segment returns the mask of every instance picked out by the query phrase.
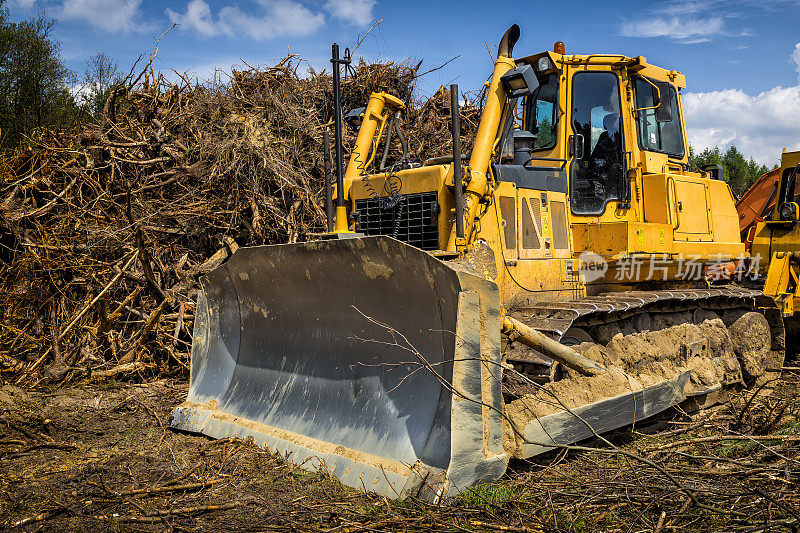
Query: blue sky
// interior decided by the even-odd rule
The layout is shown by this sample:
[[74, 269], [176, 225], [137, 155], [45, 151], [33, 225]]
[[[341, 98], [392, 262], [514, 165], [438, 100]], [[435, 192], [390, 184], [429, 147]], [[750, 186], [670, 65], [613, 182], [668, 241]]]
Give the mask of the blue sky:
[[63, 44], [62, 53], [69, 67], [80, 75], [87, 57], [100, 50], [109, 54], [126, 70], [138, 55], [151, 50], [157, 37], [174, 22], [180, 23], [161, 40], [156, 67], [166, 71], [172, 68], [207, 78], [217, 67], [227, 71], [242, 58], [250, 64], [267, 64], [291, 50], [316, 68], [327, 68], [331, 42], [353, 46], [376, 21], [382, 20], [366, 37], [355, 55], [370, 60], [424, 59], [423, 69], [435, 67], [458, 55], [445, 67], [422, 78], [419, 89], [430, 95], [439, 85], [457, 82], [463, 90], [477, 89], [492, 69], [487, 46], [494, 47], [505, 29], [514, 22], [522, 27], [522, 37], [515, 50], [517, 56], [549, 49], [557, 39], [565, 42], [568, 53], [612, 52], [646, 56], [651, 63], [678, 70], [687, 75], [686, 117], [690, 140], [696, 148], [734, 145], [767, 165], [777, 162], [781, 147], [800, 148], [800, 0], [668, 0], [650, 4], [639, 2], [463, 2], [355, 0], [218, 0], [6, 0], [14, 20], [41, 13], [58, 20], [55, 35]]

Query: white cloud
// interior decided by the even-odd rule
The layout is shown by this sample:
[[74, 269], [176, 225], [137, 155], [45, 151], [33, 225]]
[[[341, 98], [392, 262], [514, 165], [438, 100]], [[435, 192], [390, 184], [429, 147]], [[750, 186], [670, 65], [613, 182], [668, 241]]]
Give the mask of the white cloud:
[[185, 14], [178, 13], [167, 7], [166, 13], [172, 22], [180, 24], [183, 31], [193, 31], [203, 37], [209, 37], [219, 34], [220, 30], [213, 20], [209, 6], [204, 0], [191, 0], [187, 6], [187, 10]]
[[689, 140], [696, 151], [717, 146], [724, 148], [734, 145], [745, 155], [769, 166], [776, 164], [783, 146], [792, 151], [800, 149], [800, 139], [797, 126], [800, 122], [800, 85], [790, 87], [776, 87], [754, 96], [737, 89], [730, 89], [700, 93], [686, 93], [683, 98]]
[[678, 0], [679, 1], [669, 2], [665, 5], [654, 10], [656, 13], [663, 13], [671, 15], [683, 15], [695, 13], [709, 9], [709, 7], [715, 3], [710, 0], [703, 0], [699, 1], [695, 0], [690, 0], [686, 1]]
[[79, 102], [83, 102], [87, 97], [89, 95], [89, 91], [87, 86], [83, 84], [73, 84], [66, 87], [75, 101]]
[[650, 37], [667, 38], [685, 44], [690, 44], [709, 41], [716, 38], [724, 37], [733, 38], [754, 36], [754, 32], [748, 26], [754, 10], [783, 10], [798, 0], [667, 0], [649, 10], [651, 15], [632, 22], [624, 22], [620, 24], [620, 34], [629, 37]]
[[688, 44], [708, 41], [710, 37], [723, 32], [724, 24], [723, 19], [718, 16], [692, 19], [674, 16], [666, 18], [654, 18], [623, 24], [620, 29], [620, 35], [630, 37], [667, 37]]
[[794, 50], [790, 57], [790, 61], [795, 64], [795, 69], [798, 74], [798, 82], [800, 85], [800, 43], [796, 43]]
[[191, 0], [187, 5], [186, 13], [178, 13], [167, 8], [167, 14], [172, 21], [182, 24], [184, 31], [193, 31], [203, 37], [207, 37], [222, 34], [229, 36], [246, 35], [256, 40], [266, 40], [281, 36], [301, 36], [311, 34], [324, 24], [325, 18], [322, 13], [315, 13], [300, 3], [292, 0], [257, 0], [258, 8], [256, 13], [246, 13], [236, 5], [229, 5], [221, 8], [215, 18], [208, 4], [203, 0]]
[[22, 9], [27, 11], [31, 10], [34, 6], [38, 0], [12, 0], [11, 5]]
[[696, 152], [717, 146], [725, 150], [733, 144], [747, 157], [752, 157], [757, 161], [770, 167], [778, 163], [782, 147], [792, 150], [800, 150], [800, 65], [800, 43], [796, 43], [789, 59], [798, 73], [798, 84], [787, 87], [778, 86], [755, 95], [750, 95], [738, 89], [729, 89], [696, 93], [688, 92], [683, 95], [684, 112], [689, 140]]
[[141, 21], [140, 0], [65, 0], [57, 13], [57, 18], [65, 20], [82, 20], [97, 28], [112, 33], [128, 33], [132, 31], [149, 31], [153, 26]]
[[374, 21], [373, 9], [376, 4], [376, 0], [327, 0], [325, 4], [325, 8], [334, 18], [359, 26], [365, 26]]
[[753, 9], [759, 9], [763, 11], [773, 11], [793, 7], [797, 0], [669, 0], [652, 11], [670, 15], [681, 15], [701, 13], [716, 12], [726, 16], [746, 18]]
[[222, 9], [219, 14], [220, 24], [226, 34], [233, 35], [242, 31], [256, 40], [268, 39], [279, 36], [286, 35], [298, 36], [307, 35], [317, 30], [324, 22], [324, 16], [320, 13], [314, 13], [301, 4], [290, 0], [262, 0], [258, 3], [264, 8], [261, 16], [255, 16], [245, 13], [235, 6], [229, 6]]

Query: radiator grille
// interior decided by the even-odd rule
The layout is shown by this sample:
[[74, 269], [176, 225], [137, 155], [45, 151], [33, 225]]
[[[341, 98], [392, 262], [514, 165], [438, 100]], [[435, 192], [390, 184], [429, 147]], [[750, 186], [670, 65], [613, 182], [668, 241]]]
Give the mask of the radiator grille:
[[553, 240], [555, 249], [564, 250], [569, 249], [569, 240], [567, 231], [567, 227], [565, 205], [563, 202], [555, 201], [551, 202], [552, 210], [552, 216]]
[[522, 203], [522, 245], [523, 249], [539, 249], [541, 245], [539, 240], [538, 233], [541, 222], [540, 208], [536, 199], [532, 203], [532, 207], [535, 214], [537, 214], [536, 219], [539, 226], [535, 226], [531, 214], [528, 199], [523, 198]]
[[397, 239], [424, 250], [435, 250], [439, 248], [438, 219], [439, 205], [436, 191], [423, 193], [400, 195], [402, 200], [393, 207], [387, 205], [388, 198], [382, 197], [362, 199], [356, 200], [357, 222], [357, 231], [371, 236], [376, 235], [385, 235], [394, 236], [397, 226]]

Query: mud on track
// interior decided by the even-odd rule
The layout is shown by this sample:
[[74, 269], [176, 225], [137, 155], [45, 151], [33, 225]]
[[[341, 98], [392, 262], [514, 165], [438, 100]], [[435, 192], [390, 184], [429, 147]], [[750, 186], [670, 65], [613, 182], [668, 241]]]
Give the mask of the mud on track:
[[800, 405], [800, 378], [787, 373], [770, 397], [749, 401], [749, 392], [738, 395], [729, 407], [700, 413], [692, 418], [675, 413], [672, 420], [611, 436], [613, 444], [656, 462], [695, 494], [700, 504], [717, 510], [700, 509], [662, 473], [636, 460], [606, 453], [553, 453], [532, 463], [516, 462], [502, 481], [478, 487], [445, 506], [432, 506], [412, 500], [390, 501], [346, 488], [324, 474], [306, 472], [244, 441], [218, 441], [165, 429], [171, 408], [185, 399], [185, 382], [159, 381], [143, 384], [86, 384], [79, 388], [27, 391], [0, 384], [0, 527], [21, 531], [337, 531], [583, 531], [787, 531], [800, 522], [800, 447], [797, 418]]

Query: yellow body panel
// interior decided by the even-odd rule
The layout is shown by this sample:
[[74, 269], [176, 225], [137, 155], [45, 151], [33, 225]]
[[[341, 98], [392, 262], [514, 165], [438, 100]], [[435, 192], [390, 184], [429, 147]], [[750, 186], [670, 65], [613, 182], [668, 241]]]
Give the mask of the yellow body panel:
[[477, 238], [485, 242], [495, 253], [495, 281], [500, 289], [501, 299], [508, 308], [529, 305], [536, 301], [553, 299], [570, 300], [582, 296], [581, 287], [575, 267], [566, 216], [561, 218], [559, 211], [567, 212], [566, 194], [547, 191], [518, 188], [512, 183], [500, 183], [494, 192], [492, 204], [480, 220]]
[[761, 268], [765, 271], [771, 264], [770, 259], [775, 252], [789, 252], [800, 251], [800, 227], [792, 222], [766, 221], [758, 223], [753, 242], [753, 256], [758, 258]]
[[799, 286], [798, 281], [800, 277], [800, 265], [797, 261], [797, 257], [794, 257], [792, 252], [775, 252], [772, 255], [768, 272], [765, 280], [764, 289], [764, 293], [771, 296], [781, 303], [784, 316], [791, 317], [795, 311], [794, 299], [798, 296], [797, 291]]
[[674, 248], [672, 226], [668, 224], [663, 224], [632, 221], [583, 224], [573, 224], [572, 228], [575, 245], [575, 253], [589, 251], [608, 258], [632, 254], [672, 254]]

